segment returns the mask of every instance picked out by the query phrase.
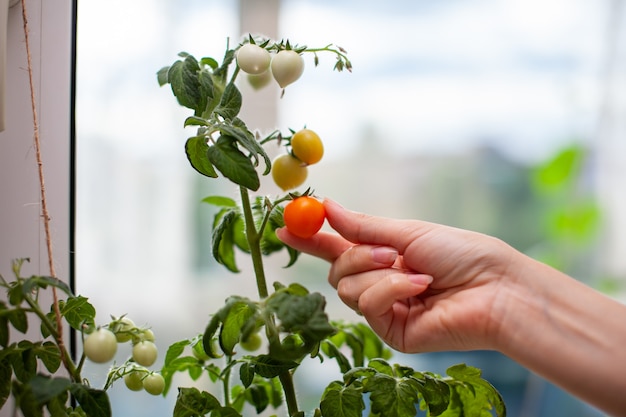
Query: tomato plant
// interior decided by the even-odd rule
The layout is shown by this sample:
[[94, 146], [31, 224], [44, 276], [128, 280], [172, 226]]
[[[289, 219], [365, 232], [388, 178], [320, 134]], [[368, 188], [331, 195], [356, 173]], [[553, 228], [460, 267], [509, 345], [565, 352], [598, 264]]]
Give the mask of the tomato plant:
[[318, 162], [322, 159], [324, 152], [323, 144], [319, 136], [313, 131], [309, 129], [302, 129], [295, 133], [292, 137], [290, 142], [293, 153], [298, 159], [308, 165], [314, 164]]
[[88, 359], [96, 363], [105, 363], [111, 361], [117, 352], [117, 344], [118, 342], [115, 334], [109, 330], [104, 328], [99, 328], [87, 336], [84, 342], [84, 352]]
[[[283, 134], [280, 129], [266, 134], [251, 130], [239, 116], [243, 98], [237, 86], [237, 77], [248, 73], [271, 73], [283, 89], [301, 77], [305, 56], [312, 56], [316, 67], [319, 54], [328, 53], [336, 56], [335, 71], [352, 70], [344, 49], [332, 45], [316, 48], [248, 36], [242, 43], [227, 48], [221, 61], [211, 57], [196, 58], [183, 52], [174, 63], [157, 71], [159, 85], [169, 85], [178, 103], [192, 111], [182, 125], [196, 130], [186, 140], [183, 148], [192, 168], [210, 180], [220, 179], [237, 186], [238, 197], [210, 196], [202, 200], [215, 210], [212, 226], [211, 256], [234, 274], [240, 272], [235, 253], [244, 253], [250, 260], [258, 297], [231, 296], [211, 313], [202, 333], [169, 345], [160, 370], [150, 370], [159, 355], [151, 329], [141, 328], [123, 314], [98, 327], [95, 308], [58, 278], [47, 276], [21, 276], [22, 259], [13, 263], [14, 280], [9, 282], [0, 276], [0, 286], [6, 290], [6, 301], [0, 299], [0, 408], [12, 394], [15, 406], [25, 417], [46, 415], [93, 416], [110, 417], [112, 413], [107, 391], [119, 380], [131, 391], [143, 390], [153, 395], [167, 394], [177, 373], [186, 373], [193, 382], [204, 377], [203, 385], [216, 384], [220, 397], [194, 387], [178, 387], [173, 417], [216, 415], [242, 417], [246, 403], [258, 413], [273, 414], [267, 408], [282, 409], [288, 416], [358, 416], [365, 412], [367, 400], [371, 410], [382, 417], [412, 417], [421, 410], [428, 415], [485, 415], [495, 409], [497, 416], [505, 416], [505, 407], [497, 391], [480, 376], [480, 371], [462, 364], [450, 367], [445, 377], [389, 362], [392, 353], [366, 324], [330, 320], [326, 312], [326, 299], [320, 292], [311, 292], [295, 279], [288, 286], [276, 281], [268, 285], [264, 260], [276, 252], [286, 251], [289, 259], [285, 267], [293, 267], [300, 254], [280, 241], [274, 232], [282, 226], [305, 238], [317, 232], [324, 222], [324, 206], [311, 195], [310, 186], [303, 192], [290, 191], [305, 184], [309, 166], [319, 161], [324, 153], [320, 139], [309, 130]], [[334, 361], [338, 375], [324, 389], [318, 406], [309, 412], [303, 410], [296, 393], [294, 376], [303, 362], [310, 359], [317, 361]], [[95, 388], [81, 375], [86, 359], [99, 363], [113, 362], [102, 388]], [[83, 339], [83, 353], [75, 361], [66, 348], [64, 324]], [[30, 317], [38, 319], [41, 341], [13, 340], [14, 334], [28, 332]], [[261, 188], [261, 176], [271, 175], [284, 194], [272, 195]], [[131, 341], [133, 354], [125, 359], [117, 357], [117, 344]], [[43, 309], [40, 293], [53, 289], [53, 304]], [[272, 160], [266, 148], [276, 145], [279, 156]]]
[[285, 206], [284, 211], [284, 221], [287, 228], [291, 233], [302, 238], [309, 238], [318, 232], [323, 225], [325, 218], [325, 210], [323, 205], [320, 201], [313, 197], [307, 196], [303, 196], [294, 199]]

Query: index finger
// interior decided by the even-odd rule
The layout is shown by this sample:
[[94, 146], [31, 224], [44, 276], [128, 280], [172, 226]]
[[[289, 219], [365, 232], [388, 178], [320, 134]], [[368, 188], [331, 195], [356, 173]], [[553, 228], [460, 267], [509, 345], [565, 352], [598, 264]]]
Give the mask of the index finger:
[[292, 234], [285, 228], [278, 228], [276, 232], [277, 237], [284, 243], [296, 250], [318, 257], [332, 263], [344, 252], [354, 245], [338, 234], [321, 231], [309, 238], [301, 238]]

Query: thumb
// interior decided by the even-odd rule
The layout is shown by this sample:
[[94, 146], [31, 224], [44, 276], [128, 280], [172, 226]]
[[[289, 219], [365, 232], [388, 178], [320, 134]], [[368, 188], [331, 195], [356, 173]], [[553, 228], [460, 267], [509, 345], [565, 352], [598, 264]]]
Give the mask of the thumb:
[[324, 205], [328, 222], [331, 227], [346, 239], [357, 244], [366, 244], [390, 246], [395, 248], [402, 254], [409, 244], [432, 229], [432, 225], [426, 222], [414, 220], [402, 220], [373, 216], [348, 210], [336, 202], [330, 199], [324, 199]]

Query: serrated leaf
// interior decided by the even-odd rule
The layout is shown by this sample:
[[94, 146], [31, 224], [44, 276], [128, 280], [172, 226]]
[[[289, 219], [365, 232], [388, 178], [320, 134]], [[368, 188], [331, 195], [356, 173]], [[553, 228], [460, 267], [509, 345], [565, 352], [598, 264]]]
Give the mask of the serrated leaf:
[[168, 77], [168, 73], [170, 68], [169, 66], [165, 66], [158, 70], [157, 72], [157, 81], [159, 85], [161, 87], [169, 83]]
[[233, 304], [229, 310], [227, 315], [224, 319], [219, 338], [221, 349], [227, 354], [233, 355], [234, 346], [239, 342], [242, 329], [250, 319], [254, 321], [258, 311], [249, 303], [242, 301]]
[[174, 374], [181, 372], [188, 372], [193, 381], [198, 378], [203, 371], [203, 366], [195, 357], [189, 356], [182, 356], [171, 360], [168, 364], [163, 366], [161, 370], [161, 374], [165, 380], [166, 384], [164, 390], [164, 395], [169, 391]]
[[270, 400], [267, 391], [263, 386], [257, 384], [253, 384], [246, 388], [246, 398], [250, 404], [254, 406], [257, 414], [262, 413], [266, 409], [269, 404]]
[[79, 384], [72, 384], [71, 389], [72, 394], [76, 399], [82, 408], [89, 417], [112, 417], [111, 408], [109, 399], [107, 393], [101, 390], [95, 389]]
[[24, 310], [17, 308], [19, 309], [14, 309], [10, 311], [7, 317], [12, 326], [17, 330], [23, 334], [27, 332], [28, 328], [28, 323], [27, 316]]
[[260, 183], [258, 175], [250, 159], [238, 149], [233, 138], [222, 135], [213, 146], [209, 147], [208, 152], [209, 161], [227, 178], [233, 182], [254, 191], [258, 190]]
[[271, 166], [271, 161], [264, 149], [255, 138], [254, 134], [250, 131], [242, 120], [238, 118], [234, 118], [231, 122], [227, 121], [216, 126], [223, 135], [229, 136], [233, 138], [245, 149], [246, 149], [255, 160], [255, 165], [258, 165], [258, 155], [261, 155], [264, 160], [266, 168], [262, 175], [266, 175], [270, 172]]
[[196, 388], [179, 388], [179, 391], [173, 413], [173, 417], [190, 417], [203, 416], [220, 407], [219, 401], [212, 395], [206, 391], [201, 392]]
[[204, 202], [218, 207], [227, 208], [233, 208], [237, 207], [236, 201], [231, 198], [223, 196], [209, 196], [201, 200]]
[[240, 379], [244, 387], [249, 387], [253, 381], [255, 373], [254, 370], [254, 365], [249, 362], [245, 362], [240, 365], [239, 373]]
[[17, 380], [23, 383], [26, 383], [36, 375], [37, 367], [36, 357], [33, 351], [34, 345], [28, 341], [20, 341], [17, 346], [17, 349], [9, 356], [11, 364], [13, 368], [14, 374]]
[[482, 410], [490, 410], [494, 407], [497, 416], [502, 417], [506, 416], [506, 407], [503, 399], [498, 391], [489, 382], [482, 378], [480, 369], [462, 364], [458, 364], [448, 368], [445, 373], [452, 378], [446, 381], [455, 391], [458, 395], [462, 403], [462, 407], [465, 413], [471, 416], [470, 411], [479, 416]]
[[352, 386], [344, 387], [339, 381], [333, 381], [324, 391], [320, 404], [320, 409], [322, 417], [361, 417], [365, 406], [361, 391]]
[[340, 351], [336, 345], [326, 340], [322, 344], [322, 349], [326, 355], [330, 358], [334, 358], [338, 365], [341, 373], [346, 373], [351, 369], [351, 365], [347, 357]]
[[41, 360], [48, 371], [53, 374], [58, 370], [61, 364], [61, 354], [57, 345], [50, 341], [47, 341], [42, 344], [37, 342], [33, 349], [35, 356]]
[[167, 76], [169, 82], [173, 93], [180, 105], [194, 110], [196, 115], [200, 115], [206, 105], [206, 98], [201, 93], [200, 83], [198, 79], [198, 75], [200, 68], [196, 59], [192, 56], [188, 54], [183, 61], [177, 60], [169, 69]]
[[268, 355], [264, 354], [255, 357], [253, 360], [255, 372], [259, 375], [265, 378], [273, 378], [298, 366], [298, 363], [294, 361], [287, 361], [279, 360]]
[[164, 366], [169, 365], [172, 361], [180, 356], [184, 351], [185, 347], [190, 346], [190, 341], [186, 339], [172, 344], [168, 348], [164, 361]]
[[241, 93], [234, 83], [230, 83], [226, 85], [219, 104], [213, 111], [226, 119], [231, 119], [235, 117], [239, 114], [241, 108], [242, 102], [242, 97]]
[[9, 321], [6, 315], [9, 310], [4, 302], [0, 301], [0, 346], [4, 348], [8, 346], [10, 338], [9, 325]]
[[229, 210], [224, 210], [216, 215], [216, 223], [213, 228], [212, 237], [212, 253], [217, 262], [223, 265], [232, 272], [239, 272], [235, 259], [233, 232], [233, 222], [239, 214], [234, 210], [227, 209]]
[[277, 316], [280, 321], [281, 328], [285, 331], [300, 334], [307, 342], [319, 342], [334, 333], [335, 329], [330, 323], [324, 310], [326, 302], [323, 296], [318, 293], [313, 293], [305, 295], [296, 295], [284, 292], [273, 295], [268, 302], [268, 306]]
[[370, 393], [371, 406], [373, 412], [388, 417], [411, 417], [416, 415], [417, 410], [416, 405], [419, 401], [417, 392], [414, 386], [414, 381], [403, 379], [399, 380], [387, 375], [378, 373], [367, 380], [364, 386], [365, 391]]
[[185, 152], [188, 160], [193, 168], [202, 175], [212, 178], [216, 178], [218, 175], [208, 158], [208, 150], [209, 148], [206, 137], [202, 136], [195, 136], [190, 138], [186, 141], [185, 148]]
[[30, 385], [35, 399], [38, 404], [42, 405], [48, 402], [54, 398], [68, 391], [72, 383], [69, 379], [62, 377], [53, 377], [45, 376], [40, 374], [35, 376], [30, 382]]
[[184, 127], [193, 126], [209, 126], [209, 124], [207, 120], [201, 117], [195, 116], [191, 116], [184, 120]]
[[12, 370], [10, 365], [8, 361], [3, 358], [0, 361], [0, 409], [2, 409], [8, 398], [11, 392], [11, 384]]
[[79, 331], [84, 323], [94, 323], [96, 311], [93, 305], [89, 303], [88, 299], [82, 296], [75, 297], [70, 297], [61, 307], [61, 314], [72, 328]]
[[37, 288], [45, 289], [49, 286], [55, 287], [59, 289], [68, 295], [73, 296], [72, 292], [68, 284], [57, 278], [48, 276], [31, 276], [23, 281], [22, 286], [23, 295], [28, 296], [32, 294]]

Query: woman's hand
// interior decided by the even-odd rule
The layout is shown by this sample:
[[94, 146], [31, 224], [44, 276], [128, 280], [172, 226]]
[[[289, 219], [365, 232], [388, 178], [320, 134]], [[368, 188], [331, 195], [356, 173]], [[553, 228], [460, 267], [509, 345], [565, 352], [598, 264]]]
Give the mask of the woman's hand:
[[333, 201], [327, 199], [324, 203], [329, 224], [338, 234], [321, 232], [308, 239], [300, 239], [284, 229], [277, 230], [278, 237], [293, 248], [327, 260], [331, 265], [328, 280], [346, 304], [363, 315], [373, 329], [392, 347], [402, 352], [418, 352], [444, 350], [462, 350], [492, 348], [499, 325], [498, 317], [506, 307], [506, 302], [500, 299], [501, 280], [516, 252], [499, 240], [482, 234], [415, 220], [399, 220], [370, 216], [346, 210]]

